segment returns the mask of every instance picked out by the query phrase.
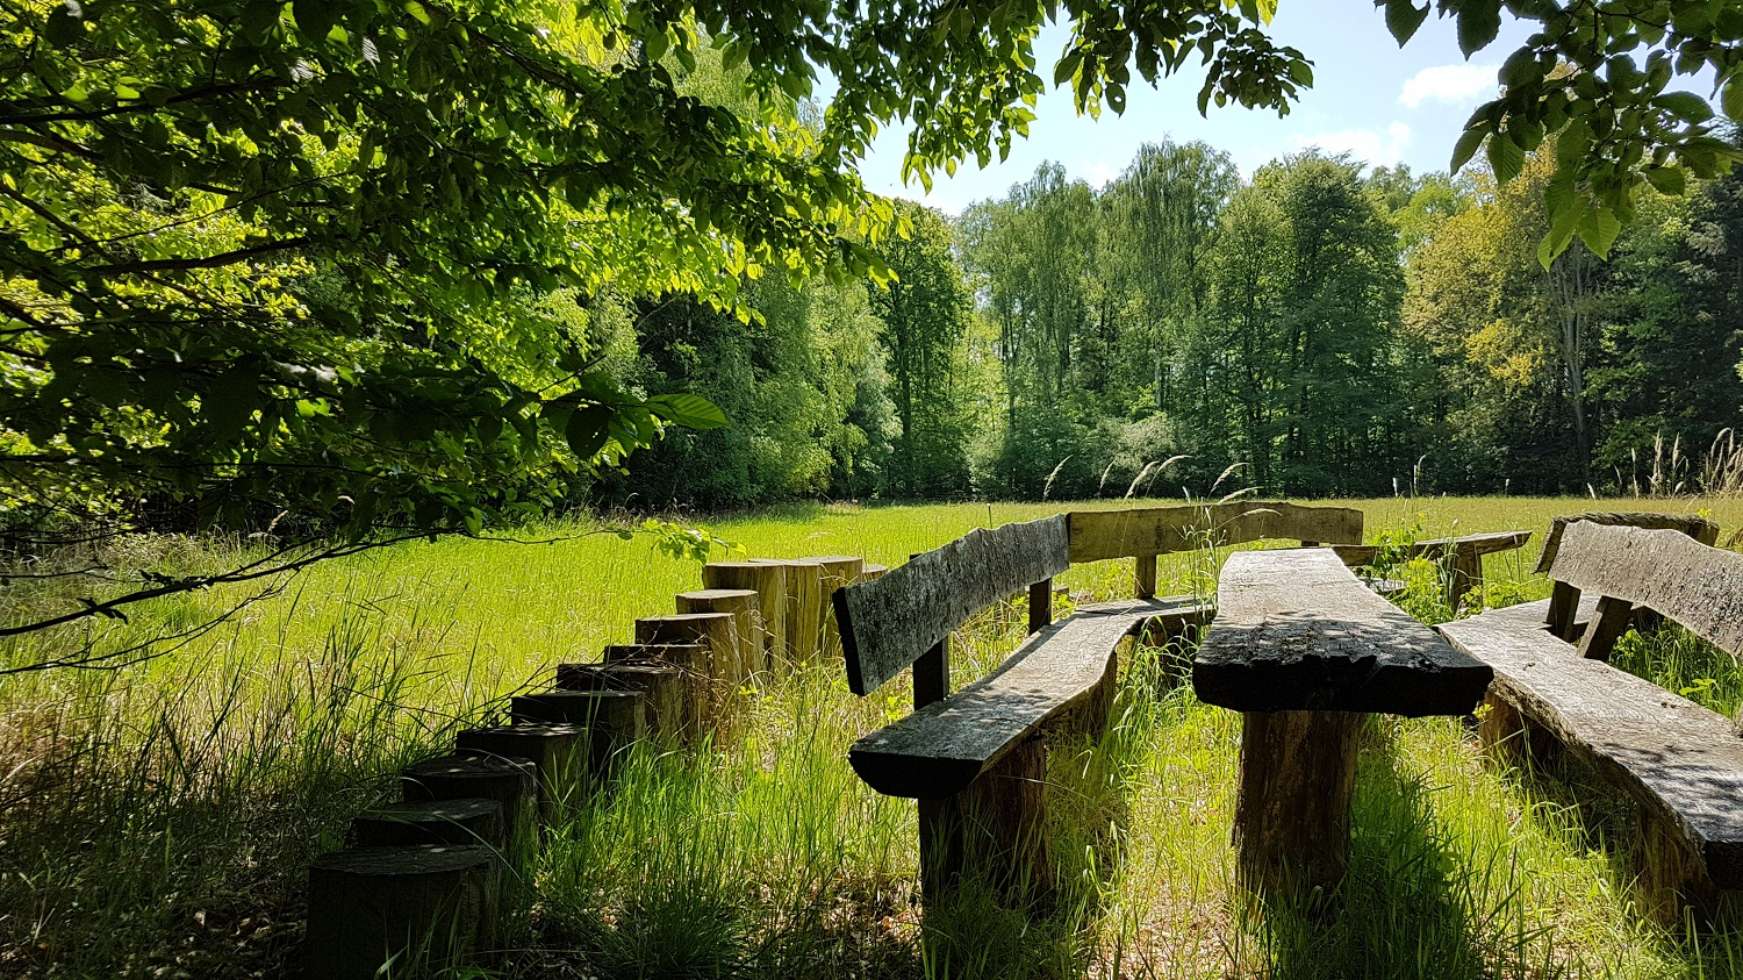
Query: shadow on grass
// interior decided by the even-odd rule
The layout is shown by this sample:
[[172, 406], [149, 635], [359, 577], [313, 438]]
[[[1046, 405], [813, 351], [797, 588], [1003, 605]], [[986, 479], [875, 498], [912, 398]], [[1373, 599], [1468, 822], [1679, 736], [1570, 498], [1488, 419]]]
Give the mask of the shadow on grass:
[[1348, 875], [1325, 911], [1314, 914], [1309, 901], [1270, 900], [1248, 903], [1242, 932], [1256, 935], [1264, 967], [1258, 971], [1275, 980], [1347, 980], [1351, 978], [1482, 978], [1498, 976], [1556, 977], [1563, 973], [1541, 948], [1537, 934], [1508, 918], [1520, 887], [1512, 866], [1471, 867], [1431, 814], [1428, 791], [1417, 776], [1400, 770], [1390, 753], [1367, 751], [1358, 774]]

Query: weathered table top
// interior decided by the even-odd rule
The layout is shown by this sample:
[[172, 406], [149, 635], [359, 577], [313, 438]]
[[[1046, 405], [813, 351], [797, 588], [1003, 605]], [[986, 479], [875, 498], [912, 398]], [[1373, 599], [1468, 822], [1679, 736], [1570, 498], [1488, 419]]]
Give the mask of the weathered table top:
[[1219, 577], [1219, 611], [1193, 663], [1193, 684], [1201, 701], [1241, 711], [1313, 710], [1388, 713], [1411, 716], [1468, 714], [1473, 711], [1491, 681], [1491, 668], [1466, 655], [1364, 585], [1329, 548], [1239, 552], [1230, 556]]

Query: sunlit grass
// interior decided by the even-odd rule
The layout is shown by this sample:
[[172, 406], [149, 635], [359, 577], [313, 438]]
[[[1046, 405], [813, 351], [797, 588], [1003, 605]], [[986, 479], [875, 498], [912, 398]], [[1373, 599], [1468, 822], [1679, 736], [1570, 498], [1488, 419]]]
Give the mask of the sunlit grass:
[[[845, 764], [850, 740], [908, 710], [905, 679], [862, 701], [849, 695], [838, 669], [822, 664], [747, 700], [744, 734], [704, 755], [637, 753], [618, 784], [553, 833], [534, 865], [534, 932], [518, 934], [502, 969], [520, 975], [838, 976], [1743, 977], [1735, 931], [1691, 939], [1650, 926], [1630, 908], [1629, 822], [1609, 791], [1569, 774], [1525, 774], [1484, 764], [1458, 720], [1377, 721], [1359, 772], [1352, 871], [1331, 922], [1255, 910], [1234, 891], [1229, 836], [1239, 724], [1234, 714], [1200, 704], [1162, 668], [1158, 650], [1126, 656], [1114, 728], [1100, 746], [1063, 742], [1051, 752], [1049, 825], [1059, 896], [1048, 915], [1001, 908], [971, 889], [928, 919], [934, 942], [921, 943], [913, 804], [872, 794]], [[553, 665], [629, 639], [635, 617], [672, 611], [672, 593], [697, 586], [698, 570], [640, 540], [599, 533], [539, 546], [457, 540], [410, 545], [312, 570], [175, 654], [121, 673], [25, 675], [3, 682], [5, 844], [0, 850], [0, 975], [273, 975], [295, 965], [303, 861], [338, 842], [350, 814], [390, 791], [397, 766], [443, 745], [455, 727], [493, 712], [511, 690], [547, 682]], [[801, 506], [712, 523], [710, 528], [756, 557], [849, 553], [892, 565], [974, 527], [1056, 512], [1059, 504], [899, 507]], [[1425, 536], [1546, 525], [1551, 516], [1591, 508], [1589, 500], [1362, 500], [1370, 533], [1419, 523]], [[1729, 658], [1672, 632], [1622, 643], [1616, 662], [1734, 716], [1743, 702], [1743, 674]], [[956, 643], [955, 683], [971, 681], [1016, 645], [1021, 616], [988, 614]], [[216, 615], [241, 593], [188, 595], [138, 612], [109, 642]], [[1529, 547], [1487, 559], [1492, 602], [1547, 595]], [[1131, 594], [1129, 564], [1077, 567], [1061, 580], [1080, 599]], [[1159, 578], [1184, 589], [1200, 557], [1164, 558]], [[0, 658], [17, 663], [41, 653], [42, 638], [0, 646]], [[569, 537], [589, 524], [529, 528], [522, 537]], [[1743, 506], [1711, 504], [1727, 530], [1743, 521]], [[193, 544], [173, 560], [207, 561]]]

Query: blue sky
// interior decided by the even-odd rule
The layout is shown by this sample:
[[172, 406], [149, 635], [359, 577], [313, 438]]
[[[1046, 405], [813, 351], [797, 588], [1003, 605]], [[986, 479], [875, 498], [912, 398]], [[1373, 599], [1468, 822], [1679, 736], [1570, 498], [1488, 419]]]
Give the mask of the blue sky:
[[[1382, 12], [1366, 0], [1281, 0], [1270, 33], [1281, 43], [1296, 45], [1314, 62], [1315, 83], [1285, 119], [1272, 112], [1210, 107], [1208, 118], [1198, 116], [1195, 97], [1203, 78], [1195, 63], [1153, 89], [1135, 76], [1124, 116], [1105, 112], [1099, 121], [1076, 115], [1067, 86], [1049, 90], [1040, 102], [1029, 139], [1015, 143], [1007, 161], [979, 170], [971, 160], [952, 179], [939, 172], [929, 196], [917, 183], [904, 187], [899, 176], [907, 129], [895, 127], [882, 132], [860, 170], [870, 190], [920, 200], [954, 214], [976, 200], [1001, 196], [1045, 160], [1061, 161], [1071, 175], [1099, 186], [1123, 169], [1140, 144], [1168, 136], [1178, 141], [1203, 140], [1230, 153], [1245, 176], [1277, 156], [1315, 145], [1332, 152], [1345, 151], [1372, 164], [1406, 163], [1414, 170], [1444, 170], [1460, 127], [1476, 104], [1493, 96], [1498, 65], [1531, 31], [1505, 16], [1498, 40], [1467, 62], [1457, 47], [1454, 22], [1431, 14], [1408, 45], [1401, 50], [1385, 28]], [[1035, 49], [1047, 79], [1069, 33], [1063, 25], [1045, 29]]]

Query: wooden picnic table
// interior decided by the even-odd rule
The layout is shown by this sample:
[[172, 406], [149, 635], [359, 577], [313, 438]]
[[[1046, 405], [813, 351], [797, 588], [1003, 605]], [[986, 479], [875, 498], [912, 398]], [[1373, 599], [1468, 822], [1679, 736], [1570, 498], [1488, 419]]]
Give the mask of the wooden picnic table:
[[1350, 801], [1354, 782], [1358, 728], [1364, 713], [1387, 713], [1408, 716], [1469, 715], [1481, 699], [1491, 680], [1491, 668], [1462, 653], [1363, 584], [1330, 548], [1240, 552], [1230, 556], [1219, 577], [1219, 610], [1193, 664], [1193, 684], [1201, 701], [1243, 712], [1243, 732], [1234, 834], [1242, 883], [1256, 892], [1328, 890], [1342, 880], [1348, 858]]

